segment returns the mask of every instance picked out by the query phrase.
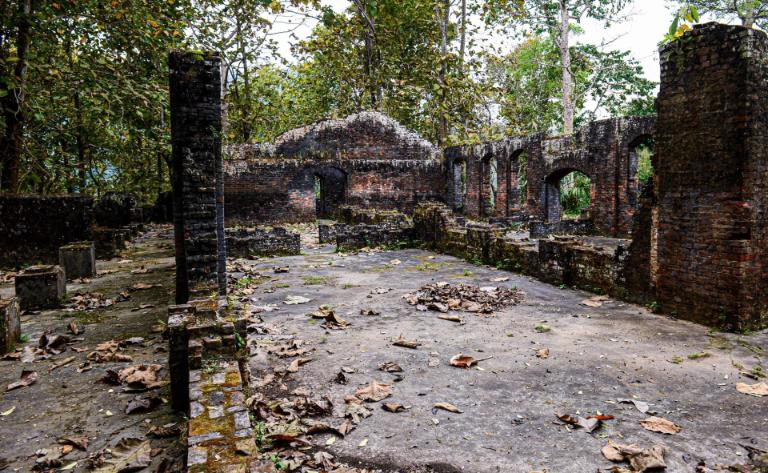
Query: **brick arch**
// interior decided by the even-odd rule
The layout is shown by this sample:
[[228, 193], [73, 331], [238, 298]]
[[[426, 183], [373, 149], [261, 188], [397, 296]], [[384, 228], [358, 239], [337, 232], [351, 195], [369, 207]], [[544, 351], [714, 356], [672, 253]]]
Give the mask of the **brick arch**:
[[467, 168], [467, 159], [462, 156], [449, 160], [449, 201], [452, 209], [456, 211], [462, 211], [466, 205], [467, 195], [467, 181], [468, 177]]
[[542, 201], [544, 221], [548, 223], [555, 223], [562, 220], [562, 207], [560, 201], [560, 185], [563, 178], [573, 172], [578, 172], [587, 176], [590, 180], [590, 215], [592, 212], [592, 207], [595, 203], [595, 188], [596, 184], [594, 179], [590, 173], [581, 168], [570, 166], [566, 166], [550, 172], [545, 178], [542, 188], [541, 203]]
[[520, 211], [524, 204], [521, 201], [521, 196], [520, 183], [521, 179], [520, 172], [520, 159], [524, 154], [527, 159], [530, 155], [526, 148], [513, 148], [508, 154], [506, 161], [506, 171], [505, 175], [506, 193], [506, 216], [510, 216], [515, 213]]

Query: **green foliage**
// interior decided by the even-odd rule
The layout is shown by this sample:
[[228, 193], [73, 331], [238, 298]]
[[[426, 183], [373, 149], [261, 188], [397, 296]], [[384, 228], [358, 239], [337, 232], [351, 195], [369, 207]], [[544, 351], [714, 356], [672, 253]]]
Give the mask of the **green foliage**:
[[[662, 44], [674, 41], [680, 37], [686, 32], [692, 29], [691, 24], [698, 23], [700, 19], [698, 9], [691, 3], [687, 3], [674, 13], [672, 21], [666, 34], [661, 42]], [[703, 3], [712, 3], [704, 1]]]
[[560, 182], [560, 200], [564, 215], [571, 218], [578, 217], [585, 210], [589, 208], [590, 202], [590, 179], [582, 173], [575, 171], [563, 177]]
[[653, 152], [652, 148], [649, 146], [642, 145], [636, 149], [638, 156], [638, 169], [637, 178], [640, 183], [645, 184], [651, 180], [654, 172], [651, 159]]
[[[699, 11], [702, 14], [709, 14], [722, 21], [738, 21], [743, 25], [749, 27], [757, 26], [764, 30], [768, 29], [768, 3], [764, 0], [692, 0], [683, 6], [683, 9], [688, 11], [688, 13], [695, 13], [695, 19], [693, 15], [680, 15], [679, 13], [676, 17], [681, 18], [690, 23], [698, 22]], [[688, 16], [688, 20], [684, 17]]]
[[[561, 130], [562, 73], [560, 55], [553, 38], [549, 36], [530, 36], [507, 57], [488, 56], [487, 61], [487, 79], [490, 84], [501, 84], [499, 92], [500, 112], [506, 123], [506, 132], [512, 134], [525, 134], [535, 132], [556, 132]], [[601, 51], [593, 45], [577, 45], [571, 49], [574, 101], [577, 124], [596, 119], [600, 115], [646, 115], [654, 113], [653, 101], [655, 84], [644, 78], [642, 66], [625, 51]]]

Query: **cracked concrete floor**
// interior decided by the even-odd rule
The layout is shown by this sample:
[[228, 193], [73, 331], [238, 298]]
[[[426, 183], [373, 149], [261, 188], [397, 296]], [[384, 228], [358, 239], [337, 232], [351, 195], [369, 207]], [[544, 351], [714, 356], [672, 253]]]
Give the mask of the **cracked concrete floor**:
[[[67, 436], [84, 435], [90, 439], [87, 451], [74, 450], [61, 459], [61, 466], [76, 464], [70, 471], [88, 471], [87, 456], [107, 447], [114, 447], [121, 438], [146, 438], [150, 425], [160, 426], [181, 421], [171, 410], [169, 402], [147, 413], [124, 414], [126, 403], [136, 395], [100, 381], [107, 369], [117, 370], [143, 363], [156, 363], [165, 366], [159, 375], [167, 379], [167, 342], [151, 328], [167, 318], [167, 307], [173, 296], [174, 266], [171, 227], [159, 227], [138, 238], [121, 257], [97, 262], [97, 271], [102, 274], [86, 283], [68, 283], [68, 296], [81, 292], [100, 292], [112, 299], [138, 282], [159, 286], [132, 292], [129, 300], [93, 311], [76, 313], [52, 310], [22, 315], [22, 332], [30, 340], [23, 344], [35, 347], [43, 331], [71, 336], [72, 342], [63, 353], [29, 363], [18, 361], [0, 361], [0, 412], [14, 411], [0, 418], [0, 471], [32, 471], [38, 450], [58, 448], [57, 439]], [[127, 346], [123, 352], [133, 358], [133, 362], [113, 363], [94, 363], [91, 370], [80, 373], [78, 369], [97, 344], [111, 340], [123, 340], [132, 337], [144, 337], [143, 344]], [[177, 438], [151, 439], [153, 454], [150, 471], [154, 471], [165, 461], [167, 471], [180, 471], [167, 463], [179, 463], [184, 454]], [[38, 371], [39, 380], [31, 386], [4, 393], [6, 385], [17, 380], [23, 368]], [[85, 327], [85, 332], [77, 337], [67, 332], [67, 324], [76, 320]], [[0, 297], [10, 297], [15, 292], [12, 285], [0, 286]], [[54, 365], [71, 356], [76, 358], [72, 362], [51, 372]], [[169, 399], [169, 388], [160, 389], [160, 396]]]
[[[328, 394], [334, 402], [337, 416], [343, 412], [343, 398], [373, 380], [393, 384], [394, 395], [385, 401], [411, 406], [406, 412], [394, 414], [381, 410], [381, 403], [373, 404], [374, 415], [364, 420], [351, 434], [324, 448], [350, 464], [393, 471], [548, 472], [592, 472], [613, 466], [599, 452], [608, 439], [647, 446], [658, 443], [668, 447], [667, 472], [694, 471], [699, 461], [708, 465], [745, 463], [747, 452], [741, 444], [768, 449], [768, 398], [749, 397], [734, 390], [737, 381], [755, 383], [739, 374], [739, 367], [748, 370], [761, 365], [768, 338], [767, 332], [748, 336], [714, 332], [706, 327], [653, 314], [641, 307], [611, 300], [596, 309], [580, 304], [590, 293], [555, 287], [524, 276], [470, 264], [455, 258], [418, 250], [389, 251], [346, 255], [334, 253], [332, 246], [314, 246], [301, 256], [238, 262], [265, 275], [249, 297], [254, 305], [277, 304], [278, 311], [258, 314], [277, 336], [306, 340], [314, 349], [311, 359], [271, 395], [290, 398], [294, 388], [307, 387], [316, 395]], [[462, 324], [439, 319], [436, 312], [420, 312], [401, 299], [404, 294], [436, 281], [480, 285], [517, 286], [527, 294], [524, 302], [488, 317], [461, 313]], [[677, 436], [646, 431], [638, 422], [647, 417], [629, 404], [616, 403], [618, 398], [633, 398], [651, 403], [651, 411], [683, 427]], [[277, 358], [256, 345], [276, 335], [251, 335], [251, 369], [256, 380], [292, 361]], [[593, 434], [567, 428], [556, 419], [554, 412], [585, 416], [601, 413], [616, 416]], [[306, 314], [327, 303], [352, 324], [345, 330], [327, 330]], [[487, 360], [470, 370], [450, 366], [448, 360], [458, 352]], [[423, 343], [416, 351], [391, 345], [400, 334]], [[377, 368], [390, 360], [403, 367], [402, 380]], [[438, 402], [450, 402], [464, 411], [460, 415], [432, 408]], [[337, 384], [334, 380], [342, 367], [353, 368], [347, 385]], [[282, 302], [290, 295], [312, 299], [308, 303], [288, 306]], [[329, 434], [310, 436], [311, 443], [323, 447]], [[273, 275], [273, 266], [290, 266], [290, 273]], [[550, 349], [549, 359], [536, 358], [536, 349]], [[361, 309], [373, 309], [382, 315], [360, 316]], [[551, 332], [537, 333], [536, 325], [549, 324]], [[704, 352], [709, 355], [691, 360], [687, 356]], [[376, 288], [392, 289], [384, 294], [372, 294]], [[498, 277], [510, 277], [507, 282], [492, 282]], [[440, 364], [431, 368], [429, 360], [437, 358]], [[236, 282], [241, 274], [230, 275]]]

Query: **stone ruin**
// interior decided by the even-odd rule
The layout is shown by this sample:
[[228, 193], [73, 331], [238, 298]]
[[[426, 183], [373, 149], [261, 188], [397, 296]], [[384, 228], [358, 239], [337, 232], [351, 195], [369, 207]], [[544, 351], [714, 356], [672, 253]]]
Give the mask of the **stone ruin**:
[[[380, 113], [365, 112], [340, 120], [324, 121], [286, 133], [270, 144], [222, 145], [221, 60], [217, 53], [173, 53], [170, 58], [173, 162], [173, 214], [176, 254], [176, 306], [169, 308], [170, 358], [173, 406], [190, 414], [188, 462], [189, 471], [205, 471], [213, 455], [233, 471], [245, 468], [254, 453], [252, 426], [243, 401], [250, 377], [243, 359], [244, 315], [226, 299], [226, 257], [300, 253], [299, 238], [279, 227], [268, 230], [254, 226], [332, 218], [340, 223], [321, 222], [319, 237], [345, 251], [373, 245], [424, 245], [461, 258], [527, 274], [553, 284], [564, 284], [634, 302], [654, 304], [664, 313], [716, 327], [738, 330], [765, 328], [768, 317], [768, 241], [766, 225], [768, 202], [768, 38], [764, 33], [742, 27], [708, 24], [698, 26], [661, 50], [662, 73], [656, 116], [615, 118], [588, 123], [571, 136], [550, 137], [539, 134], [440, 150]], [[0, 196], [0, 263], [8, 267], [31, 263], [56, 264], [62, 248], [61, 262], [80, 278], [90, 273], [94, 255], [114, 255], [153, 213], [150, 209], [122, 211], [131, 199], [113, 194], [99, 204], [80, 196]], [[0, 302], [0, 350], [11, 350], [19, 336], [18, 313], [25, 308], [50, 305], [65, 295], [64, 270], [57, 266], [35, 266], [17, 278], [17, 298]], [[563, 177], [576, 170], [590, 177], [590, 208], [575, 220], [564, 219], [559, 193]], [[637, 178], [639, 145], [653, 142], [653, 181], [643, 188]], [[213, 359], [227, 367], [213, 376], [199, 368]], [[168, 215], [167, 195], [157, 213]]]

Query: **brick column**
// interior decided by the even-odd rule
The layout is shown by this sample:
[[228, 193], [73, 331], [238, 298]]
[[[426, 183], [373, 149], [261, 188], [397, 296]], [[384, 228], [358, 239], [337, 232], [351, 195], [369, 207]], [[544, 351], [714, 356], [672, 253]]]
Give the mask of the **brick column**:
[[755, 327], [766, 323], [766, 247], [766, 214], [768, 199], [768, 39], [763, 32], [736, 26], [705, 24], [697, 27], [661, 50], [661, 82], [658, 105], [656, 186], [658, 199], [658, 266], [657, 297], [663, 311], [687, 319], [731, 329]]
[[223, 244], [223, 197], [216, 179], [221, 177], [222, 156], [221, 151], [222, 117], [221, 90], [221, 60], [217, 52], [171, 52], [169, 63], [170, 79], [173, 172], [174, 216], [177, 273], [176, 286], [176, 302], [181, 303], [188, 301], [191, 292], [225, 291], [225, 285], [219, 283], [225, 281], [224, 266], [225, 250]]

